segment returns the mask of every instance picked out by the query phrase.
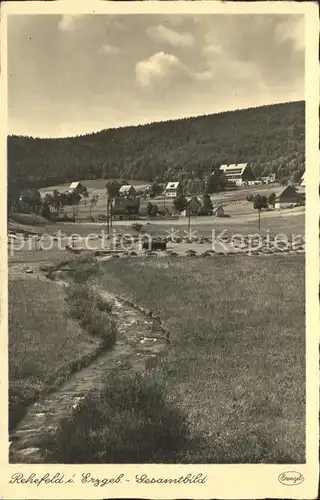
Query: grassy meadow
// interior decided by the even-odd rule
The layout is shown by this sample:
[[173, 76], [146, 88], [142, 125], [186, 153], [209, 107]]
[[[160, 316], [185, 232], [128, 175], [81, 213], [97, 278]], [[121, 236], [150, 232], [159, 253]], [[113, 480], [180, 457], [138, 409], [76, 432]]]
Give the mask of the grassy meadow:
[[194, 463], [274, 463], [305, 462], [305, 351], [304, 256], [298, 255], [249, 258], [229, 256], [209, 259], [173, 259], [165, 258], [129, 259], [105, 262], [98, 281], [109, 290], [125, 296], [160, 315], [170, 333], [171, 341], [168, 354], [150, 375], [163, 385], [172, 403], [186, 414], [193, 438], [198, 443], [192, 453], [184, 452], [179, 461]]
[[86, 334], [75, 321], [69, 319], [65, 313], [64, 291], [62, 287], [52, 282], [43, 282], [33, 276], [28, 278], [18, 277], [9, 280], [9, 369], [10, 391], [10, 428], [14, 427], [22, 417], [26, 409], [25, 405], [33, 402], [41, 392], [53, 389], [73, 371], [77, 365], [81, 366], [85, 358], [90, 359], [102, 348], [99, 339]]

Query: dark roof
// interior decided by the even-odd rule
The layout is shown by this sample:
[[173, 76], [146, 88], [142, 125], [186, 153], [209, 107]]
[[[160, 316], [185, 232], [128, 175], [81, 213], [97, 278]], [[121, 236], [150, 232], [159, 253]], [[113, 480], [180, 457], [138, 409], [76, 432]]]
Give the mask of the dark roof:
[[297, 194], [297, 193], [293, 186], [289, 185], [286, 186], [278, 193], [276, 197], [277, 197], [277, 198], [281, 196], [286, 192], [287, 192], [287, 191], [292, 193]]

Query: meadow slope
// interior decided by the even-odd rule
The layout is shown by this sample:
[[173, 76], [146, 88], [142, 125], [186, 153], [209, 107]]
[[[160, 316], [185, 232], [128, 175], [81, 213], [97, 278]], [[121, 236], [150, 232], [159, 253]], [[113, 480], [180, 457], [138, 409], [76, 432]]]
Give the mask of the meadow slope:
[[153, 375], [166, 386], [172, 401], [187, 414], [194, 437], [200, 440], [197, 450], [181, 457], [181, 462], [238, 463], [266, 463], [305, 462], [305, 325], [304, 256], [240, 257], [229, 257], [171, 259], [167, 258], [127, 259], [107, 262], [103, 264], [104, 273], [98, 280], [106, 289], [128, 297], [138, 304], [152, 310], [162, 317], [171, 336], [170, 352]]

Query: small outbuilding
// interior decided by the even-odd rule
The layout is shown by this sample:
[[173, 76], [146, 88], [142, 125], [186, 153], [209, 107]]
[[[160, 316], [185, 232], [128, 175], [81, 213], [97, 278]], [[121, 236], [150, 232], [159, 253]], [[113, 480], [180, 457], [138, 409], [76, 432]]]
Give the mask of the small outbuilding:
[[224, 209], [222, 206], [218, 206], [213, 209], [213, 215], [217, 217], [224, 217], [225, 214]]

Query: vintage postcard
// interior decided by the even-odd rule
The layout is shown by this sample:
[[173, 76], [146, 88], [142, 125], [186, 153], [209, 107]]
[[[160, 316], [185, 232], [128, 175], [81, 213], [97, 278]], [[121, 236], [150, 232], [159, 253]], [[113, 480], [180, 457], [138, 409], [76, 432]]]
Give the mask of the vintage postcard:
[[1, 499], [87, 499], [118, 498], [171, 499], [312, 499], [318, 496], [319, 332], [319, 87], [318, 60], [319, 13], [315, 2], [233, 2], [189, 1], [12, 2], [1, 5], [1, 334]]

